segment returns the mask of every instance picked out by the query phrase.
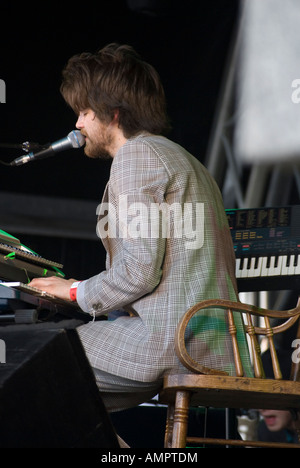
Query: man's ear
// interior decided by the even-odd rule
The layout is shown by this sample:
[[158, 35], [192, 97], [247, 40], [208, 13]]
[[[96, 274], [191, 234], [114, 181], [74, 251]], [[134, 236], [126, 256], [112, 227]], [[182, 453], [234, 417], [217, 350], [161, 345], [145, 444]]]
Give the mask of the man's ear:
[[114, 123], [118, 123], [119, 119], [119, 109], [115, 109], [114, 112], [114, 114], [112, 122]]

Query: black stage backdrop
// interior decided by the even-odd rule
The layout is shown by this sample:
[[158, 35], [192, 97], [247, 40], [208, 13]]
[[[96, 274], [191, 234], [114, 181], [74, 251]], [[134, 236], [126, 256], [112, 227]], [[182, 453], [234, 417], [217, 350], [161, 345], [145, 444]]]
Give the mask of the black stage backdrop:
[[[102, 0], [97, 2], [74, 4], [49, 2], [17, 3], [5, 2], [1, 5], [0, 54], [0, 77], [6, 88], [6, 99], [0, 105], [0, 159], [8, 162], [24, 152], [9, 146], [29, 141], [43, 144], [53, 142], [66, 136], [75, 126], [76, 117], [63, 101], [59, 91], [62, 69], [70, 56], [85, 51], [95, 51], [110, 42], [127, 43], [135, 47], [142, 57], [154, 65], [160, 74], [166, 91], [169, 113], [173, 127], [170, 138], [181, 144], [203, 162], [214, 116], [225, 64], [238, 11], [238, 0], [212, 0], [201, 2], [197, 0], [176, 1], [172, 0]], [[87, 200], [100, 200], [109, 175], [110, 163], [91, 160], [85, 157], [82, 148], [57, 154], [52, 158], [33, 162], [20, 167], [7, 167], [0, 164], [1, 178], [0, 192], [8, 192]], [[97, 242], [18, 234], [22, 241], [45, 257], [64, 263], [67, 276], [84, 278], [99, 271], [103, 264], [103, 252]]]

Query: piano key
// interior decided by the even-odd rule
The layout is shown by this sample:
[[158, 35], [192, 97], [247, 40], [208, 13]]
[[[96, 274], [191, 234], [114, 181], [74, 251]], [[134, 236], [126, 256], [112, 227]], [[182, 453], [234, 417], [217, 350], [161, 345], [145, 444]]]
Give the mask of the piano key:
[[261, 273], [262, 259], [262, 257], [256, 257], [258, 258], [253, 257], [252, 259], [251, 257], [250, 268], [248, 273], [248, 277], [250, 278], [259, 277]]
[[295, 275], [299, 275], [300, 273], [300, 255], [297, 255], [297, 259], [295, 269]]
[[281, 272], [282, 262], [282, 258], [281, 256], [277, 257], [273, 256], [270, 259], [270, 265], [268, 271], [268, 276], [280, 276]]
[[284, 255], [283, 257], [282, 255], [282, 262], [281, 275], [284, 276], [290, 274], [288, 273], [289, 267], [289, 257], [288, 255]]
[[247, 257], [243, 259], [243, 264], [241, 273], [241, 277], [243, 278], [247, 278], [248, 276], [248, 263], [249, 259]]
[[291, 255], [289, 259], [288, 275], [294, 275], [295, 273], [295, 264], [294, 266], [295, 259], [295, 255]]
[[240, 278], [241, 276], [241, 260], [240, 258], [236, 258], [236, 273], [235, 271], [236, 278]]
[[261, 275], [263, 278], [264, 276], [267, 277], [268, 275], [268, 270], [269, 262], [269, 258], [267, 257], [262, 257]]
[[251, 258], [250, 259], [250, 264], [248, 272], [248, 277], [253, 277], [255, 270], [256, 259], [257, 258], [253, 257]]

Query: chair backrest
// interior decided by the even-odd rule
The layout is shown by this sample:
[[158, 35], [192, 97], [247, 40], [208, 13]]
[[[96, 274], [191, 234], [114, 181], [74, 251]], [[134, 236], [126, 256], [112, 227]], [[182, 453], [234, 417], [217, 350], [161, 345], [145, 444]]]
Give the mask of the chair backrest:
[[[199, 302], [189, 309], [184, 315], [178, 325], [175, 337], [175, 347], [177, 355], [183, 365], [188, 369], [194, 373], [217, 375], [225, 374], [224, 372], [216, 369], [211, 369], [203, 366], [195, 361], [188, 352], [185, 345], [185, 336], [186, 328], [190, 320], [201, 310], [213, 308], [225, 309], [227, 312], [229, 332], [231, 336], [233, 348], [235, 368], [237, 377], [242, 377], [244, 373], [237, 337], [237, 330], [234, 319], [234, 312], [241, 312], [245, 320], [245, 331], [249, 338], [250, 353], [252, 357], [254, 376], [256, 378], [265, 378], [265, 373], [261, 357], [260, 336], [265, 336], [268, 342], [274, 375], [275, 380], [282, 380], [282, 373], [274, 342], [274, 335], [286, 331], [296, 323], [300, 315], [300, 298], [298, 301], [297, 306], [293, 309], [282, 311], [261, 308], [251, 305], [227, 300], [213, 299]], [[295, 362], [292, 363], [291, 380], [299, 380], [299, 365]], [[255, 317], [259, 317], [264, 319], [264, 326], [256, 326], [255, 321]], [[280, 321], [280, 325], [271, 326], [270, 319], [277, 319], [276, 322]]]

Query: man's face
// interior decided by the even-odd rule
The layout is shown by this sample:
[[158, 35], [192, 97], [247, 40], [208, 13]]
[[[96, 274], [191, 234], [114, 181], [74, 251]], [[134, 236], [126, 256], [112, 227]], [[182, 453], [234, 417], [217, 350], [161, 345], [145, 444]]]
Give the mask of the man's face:
[[80, 130], [83, 135], [85, 136], [86, 142], [84, 149], [86, 155], [91, 158], [97, 158], [108, 159], [112, 157], [111, 150], [112, 145], [113, 141], [113, 137], [110, 125], [102, 122], [97, 118], [94, 112], [90, 108], [80, 112], [76, 123], [76, 127]]

